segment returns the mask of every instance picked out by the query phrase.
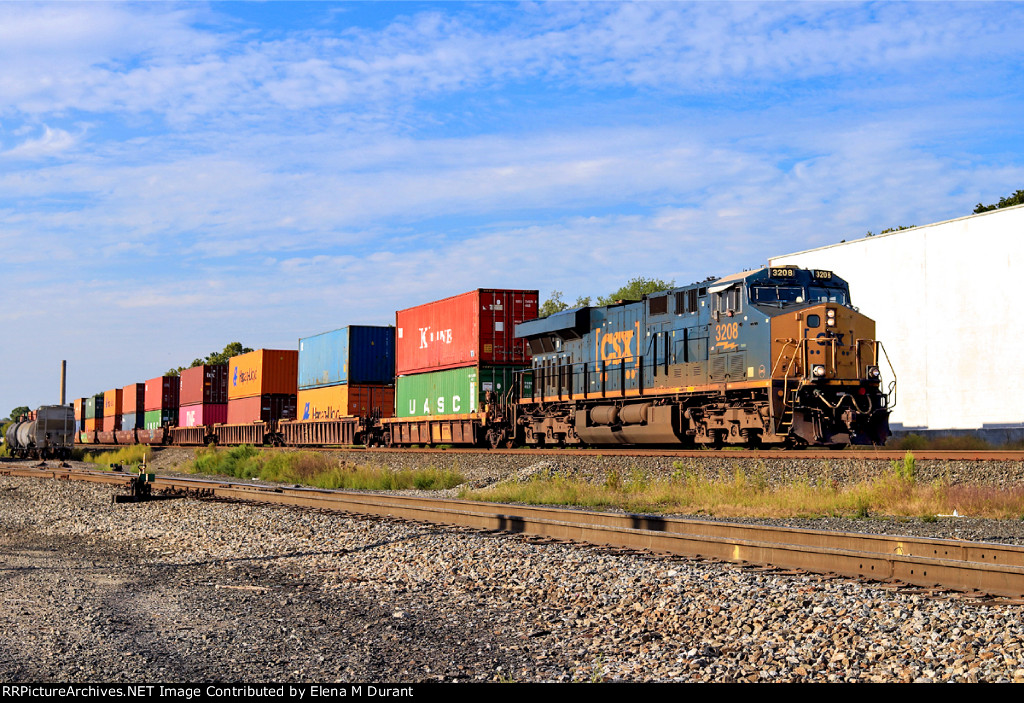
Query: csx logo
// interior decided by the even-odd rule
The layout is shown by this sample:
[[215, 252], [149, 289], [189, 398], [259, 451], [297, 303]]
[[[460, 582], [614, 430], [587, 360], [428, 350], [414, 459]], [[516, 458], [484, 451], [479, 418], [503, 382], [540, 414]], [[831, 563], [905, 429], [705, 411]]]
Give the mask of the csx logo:
[[421, 340], [420, 349], [426, 349], [429, 343], [440, 342], [447, 344], [451, 344], [452, 340], [452, 330], [450, 329], [433, 332], [430, 327], [425, 328], [419, 328]]
[[634, 356], [631, 347], [632, 341], [634, 337], [634, 330], [625, 330], [616, 332], [605, 334], [601, 340], [600, 349], [600, 358], [605, 361], [623, 359], [630, 359]]
[[[607, 363], [621, 363], [634, 359], [634, 354], [631, 347], [635, 336], [635, 330], [622, 330], [617, 332], [607, 333], [602, 337], [599, 347], [599, 353], [601, 360]], [[634, 378], [636, 374], [636, 369], [630, 369], [626, 371], [626, 378]]]

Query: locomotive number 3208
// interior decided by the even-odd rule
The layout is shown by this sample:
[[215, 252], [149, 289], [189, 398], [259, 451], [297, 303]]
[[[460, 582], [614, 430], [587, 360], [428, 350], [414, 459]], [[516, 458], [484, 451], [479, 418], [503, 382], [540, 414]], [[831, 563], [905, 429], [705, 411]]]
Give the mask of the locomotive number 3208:
[[716, 337], [716, 342], [724, 342], [734, 340], [738, 338], [738, 323], [736, 322], [726, 324], [716, 325], [715, 331]]

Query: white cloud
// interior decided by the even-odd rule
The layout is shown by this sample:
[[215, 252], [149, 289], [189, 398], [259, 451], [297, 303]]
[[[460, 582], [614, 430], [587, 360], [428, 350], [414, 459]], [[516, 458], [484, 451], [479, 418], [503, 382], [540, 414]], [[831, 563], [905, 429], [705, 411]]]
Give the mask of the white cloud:
[[40, 136], [24, 140], [15, 146], [5, 151], [0, 151], [0, 158], [19, 159], [27, 159], [32, 160], [59, 155], [75, 146], [77, 139], [65, 130], [44, 126]]

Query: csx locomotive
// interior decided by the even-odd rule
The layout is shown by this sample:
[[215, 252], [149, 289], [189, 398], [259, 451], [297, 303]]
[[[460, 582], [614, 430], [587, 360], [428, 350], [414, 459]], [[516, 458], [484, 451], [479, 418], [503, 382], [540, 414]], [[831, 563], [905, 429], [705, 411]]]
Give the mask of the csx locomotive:
[[880, 364], [885, 360], [883, 347], [875, 338], [875, 323], [851, 306], [848, 283], [830, 271], [771, 266], [646, 296], [644, 300], [570, 310], [517, 325], [516, 335], [527, 340], [533, 355], [532, 370], [524, 375], [506, 427], [492, 429], [491, 440], [528, 444], [658, 445], [837, 446], [884, 443], [889, 434], [888, 418], [896, 384], [882, 388]]

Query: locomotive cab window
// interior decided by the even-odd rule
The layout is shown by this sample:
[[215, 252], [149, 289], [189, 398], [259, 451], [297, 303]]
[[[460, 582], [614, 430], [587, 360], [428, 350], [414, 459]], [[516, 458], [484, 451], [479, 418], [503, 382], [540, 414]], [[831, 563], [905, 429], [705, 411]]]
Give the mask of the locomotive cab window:
[[756, 284], [750, 286], [750, 298], [753, 303], [766, 303], [770, 304], [787, 303], [798, 303], [803, 302], [803, 289], [801, 286], [771, 285], [760, 285]]
[[809, 290], [809, 300], [812, 302], [828, 302], [848, 305], [848, 302], [845, 290], [837, 288], [828, 288], [817, 286], [811, 286]]
[[717, 292], [713, 294], [713, 309], [721, 313], [736, 313], [742, 311], [741, 300], [741, 291], [739, 286], [734, 285], [727, 289]]

